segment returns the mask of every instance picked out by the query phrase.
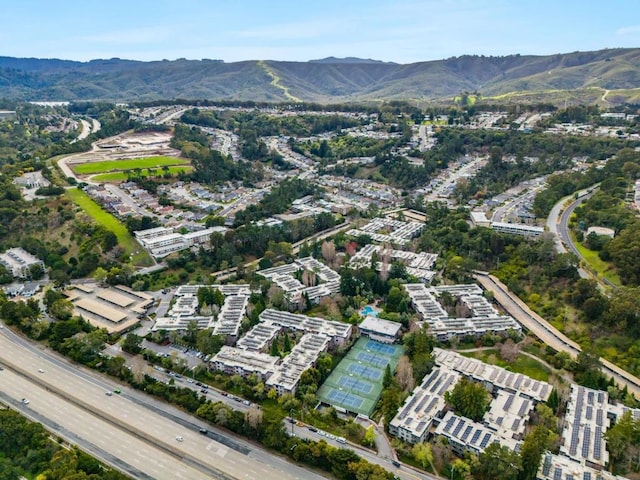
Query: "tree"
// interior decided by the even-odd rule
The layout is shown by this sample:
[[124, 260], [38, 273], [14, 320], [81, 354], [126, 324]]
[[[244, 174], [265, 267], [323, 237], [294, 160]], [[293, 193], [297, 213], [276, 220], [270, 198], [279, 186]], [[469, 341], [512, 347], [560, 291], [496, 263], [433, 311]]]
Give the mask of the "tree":
[[122, 349], [126, 352], [133, 354], [138, 354], [141, 350], [140, 346], [142, 342], [143, 338], [135, 334], [131, 333], [126, 335], [122, 343]]
[[392, 385], [393, 379], [390, 364], [387, 363], [384, 374], [382, 384], [384, 389], [388, 388]]
[[406, 392], [410, 392], [414, 388], [415, 384], [413, 373], [413, 368], [409, 359], [406, 355], [400, 356], [400, 358], [396, 367], [396, 371], [395, 378], [398, 385], [401, 388]]
[[480, 455], [477, 462], [472, 468], [473, 477], [477, 480], [517, 480], [521, 467], [521, 462], [520, 455], [507, 447], [499, 445], [498, 443], [492, 443]]
[[374, 426], [372, 425], [371, 425], [366, 429], [365, 434], [362, 443], [364, 446], [371, 447], [375, 446], [375, 438], [376, 438]]
[[411, 451], [412, 455], [415, 460], [421, 464], [422, 468], [426, 470], [429, 466], [435, 474], [437, 473], [433, 465], [433, 455], [431, 447], [428, 443], [421, 442], [414, 445]]
[[543, 425], [536, 425], [525, 438], [520, 451], [521, 463], [522, 468], [518, 476], [518, 480], [535, 480], [542, 456], [543, 452], [548, 449], [555, 439], [556, 435]]
[[490, 395], [482, 384], [474, 383], [463, 376], [452, 391], [444, 393], [446, 402], [452, 406], [456, 413], [476, 421], [480, 421], [483, 417], [490, 402]]

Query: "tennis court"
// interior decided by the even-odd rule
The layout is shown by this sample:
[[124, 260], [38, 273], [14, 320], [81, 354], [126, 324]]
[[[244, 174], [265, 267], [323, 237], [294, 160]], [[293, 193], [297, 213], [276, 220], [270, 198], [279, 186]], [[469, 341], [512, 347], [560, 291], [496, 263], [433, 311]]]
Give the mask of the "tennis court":
[[368, 382], [363, 381], [356, 379], [352, 377], [341, 377], [338, 383], [342, 387], [364, 393], [368, 393], [372, 390], [372, 385]]
[[369, 416], [373, 411], [382, 391], [382, 381], [387, 364], [393, 372], [402, 353], [404, 348], [400, 345], [382, 343], [363, 337], [357, 341], [320, 388], [318, 392], [318, 396], [322, 402], [346, 411]]
[[356, 356], [358, 360], [368, 363], [376, 367], [376, 368], [380, 368], [384, 369], [389, 362], [389, 358], [385, 357], [381, 357], [371, 353], [367, 352], [358, 352]]

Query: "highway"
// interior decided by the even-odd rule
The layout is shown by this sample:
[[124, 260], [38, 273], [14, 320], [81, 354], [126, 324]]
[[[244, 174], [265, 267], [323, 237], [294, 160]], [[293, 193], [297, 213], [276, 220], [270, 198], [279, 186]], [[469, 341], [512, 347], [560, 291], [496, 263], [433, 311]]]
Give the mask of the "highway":
[[[476, 272], [475, 279], [487, 290], [492, 292], [496, 301], [525, 328], [535, 335], [545, 344], [551, 346], [554, 350], [567, 352], [572, 358], [576, 358], [581, 349], [579, 345], [570, 339], [529, 308], [526, 304], [495, 277], [482, 272]], [[640, 398], [640, 379], [620, 368], [607, 360], [600, 358], [602, 372], [608, 376], [612, 377], [617, 386], [622, 389], [626, 387], [636, 398]]]
[[[51, 431], [133, 478], [148, 479], [219, 479], [223, 480], [260, 478], [265, 480], [294, 479], [308, 479], [319, 480], [323, 477], [293, 464], [243, 439], [209, 426], [207, 436], [199, 433], [202, 421], [166, 404], [104, 378], [95, 372], [83, 369], [50, 352], [37, 348], [5, 327], [0, 334], [0, 362], [4, 368], [0, 373], [0, 400], [42, 424]], [[120, 388], [122, 393], [109, 396], [104, 393]], [[28, 399], [28, 405], [21, 402], [22, 398]]]

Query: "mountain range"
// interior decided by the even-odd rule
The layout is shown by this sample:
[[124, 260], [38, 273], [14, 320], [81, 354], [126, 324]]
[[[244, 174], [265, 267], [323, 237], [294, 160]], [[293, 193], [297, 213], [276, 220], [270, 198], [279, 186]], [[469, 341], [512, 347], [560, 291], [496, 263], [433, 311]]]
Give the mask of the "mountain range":
[[442, 60], [403, 64], [384, 62], [368, 59], [331, 57], [307, 62], [295, 62], [262, 60], [227, 63], [219, 60], [168, 60], [144, 62], [117, 58], [82, 62], [54, 59], [0, 57], [0, 98], [20, 100], [61, 101], [104, 100], [121, 102], [180, 98], [187, 99], [320, 102], [325, 103], [395, 100], [426, 101], [449, 100], [463, 92], [475, 93], [495, 101], [536, 101], [596, 103], [640, 103], [640, 48], [576, 52], [543, 56], [515, 55], [498, 57], [469, 55]]

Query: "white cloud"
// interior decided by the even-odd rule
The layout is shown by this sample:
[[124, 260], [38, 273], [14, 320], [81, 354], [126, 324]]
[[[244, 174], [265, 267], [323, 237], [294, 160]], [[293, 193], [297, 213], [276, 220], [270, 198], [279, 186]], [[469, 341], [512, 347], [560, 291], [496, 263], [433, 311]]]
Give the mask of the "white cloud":
[[623, 27], [616, 30], [616, 32], [615, 32], [617, 36], [623, 36], [639, 34], [640, 32], [640, 25], [635, 25], [633, 26]]

